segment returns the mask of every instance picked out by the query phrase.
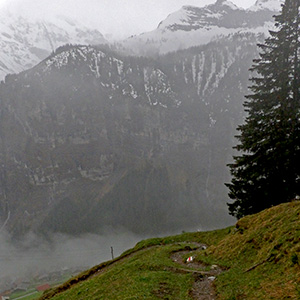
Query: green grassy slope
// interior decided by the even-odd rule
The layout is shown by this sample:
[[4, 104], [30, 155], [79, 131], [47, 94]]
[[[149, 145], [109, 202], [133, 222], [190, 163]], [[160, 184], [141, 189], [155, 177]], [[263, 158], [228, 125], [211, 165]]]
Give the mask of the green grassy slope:
[[[207, 257], [215, 259], [223, 265], [227, 266], [229, 270], [220, 275], [217, 282], [217, 289], [221, 296], [220, 299], [300, 299], [300, 201], [277, 206], [252, 216], [245, 217], [238, 222], [233, 232], [223, 239], [218, 245], [210, 247], [207, 252]], [[199, 255], [198, 259], [202, 259]]]
[[[85, 272], [43, 295], [41, 299], [108, 299], [193, 299], [191, 293], [192, 287], [195, 280], [195, 273], [187, 271], [188, 265], [183, 272], [181, 266], [170, 259], [171, 255], [178, 251], [186, 250], [185, 255], [195, 255], [195, 260], [208, 265], [216, 264], [223, 267], [224, 271], [217, 278], [215, 282], [215, 288], [219, 298], [228, 300], [241, 299], [300, 299], [300, 202], [293, 202], [275, 207], [252, 216], [241, 219], [235, 227], [209, 232], [187, 233], [173, 237], [157, 238], [143, 241], [124, 253], [117, 259], [103, 263]], [[199, 249], [196, 243], [206, 243], [209, 247], [204, 251]]]

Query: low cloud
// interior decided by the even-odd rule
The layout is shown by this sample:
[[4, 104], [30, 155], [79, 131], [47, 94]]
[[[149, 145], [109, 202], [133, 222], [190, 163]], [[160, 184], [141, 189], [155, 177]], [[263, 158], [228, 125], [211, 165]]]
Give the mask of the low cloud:
[[[170, 14], [178, 10], [184, 5], [192, 5], [202, 7], [208, 4], [215, 3], [217, 0], [166, 0], [162, 1], [158, 0], [101, 0], [88, 0], [84, 1], [80, 0], [41, 0], [37, 1], [31, 0], [11, 0], [6, 2], [6, 7], [20, 15], [27, 16], [31, 19], [51, 19], [55, 15], [63, 15], [81, 22], [87, 25], [95, 27], [104, 34], [111, 36], [116, 39], [121, 39], [144, 32], [151, 31], [155, 29], [161, 21], [165, 19]], [[248, 7], [254, 4], [256, 0], [231, 0], [239, 6]]]
[[[17, 279], [30, 280], [33, 276], [37, 276], [63, 270], [86, 269], [107, 260], [111, 259], [111, 247], [113, 247], [115, 257], [118, 256], [127, 249], [132, 247], [142, 238], [128, 232], [108, 230], [106, 235], [86, 234], [79, 237], [73, 237], [62, 234], [54, 234], [49, 241], [32, 233], [28, 234], [23, 238], [17, 242], [12, 242], [10, 236], [5, 232], [0, 232], [0, 283], [4, 282], [4, 278], [9, 279], [13, 281]], [[0, 285], [0, 291], [5, 287]]]

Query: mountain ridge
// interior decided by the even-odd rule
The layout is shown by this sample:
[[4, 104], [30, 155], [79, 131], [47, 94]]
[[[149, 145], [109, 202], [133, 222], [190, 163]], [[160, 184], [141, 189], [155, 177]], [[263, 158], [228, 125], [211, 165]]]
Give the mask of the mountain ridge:
[[215, 39], [228, 36], [240, 32], [249, 32], [268, 35], [268, 30], [272, 29], [274, 25], [273, 18], [274, 13], [279, 12], [281, 0], [269, 0], [266, 2], [257, 1], [255, 5], [250, 9], [239, 8], [231, 2], [226, 0], [220, 0], [215, 3], [207, 5], [203, 7], [190, 6], [184, 6], [179, 10], [171, 14], [164, 20], [159, 23], [157, 29], [129, 38], [121, 43], [124, 52], [127, 52], [133, 55], [140, 55], [153, 56], [191, 47], [205, 44]]
[[[144, 55], [149, 56], [166, 53], [194, 46], [205, 44], [220, 37], [234, 34], [240, 32], [250, 32], [267, 34], [273, 25], [272, 15], [280, 9], [281, 0], [258, 0], [253, 7], [245, 10], [226, 0], [219, 1], [203, 7], [185, 6], [162, 21], [154, 31], [144, 33], [124, 40], [117, 43], [119, 51], [135, 55]], [[32, 67], [46, 57], [58, 47], [68, 43], [73, 44], [105, 44], [109, 43], [97, 29], [79, 23], [75, 20], [61, 16], [56, 16], [54, 20], [38, 20], [32, 21], [25, 17], [18, 17], [8, 10], [1, 9], [0, 44], [2, 51], [0, 58], [0, 81], [9, 73], [16, 73]]]

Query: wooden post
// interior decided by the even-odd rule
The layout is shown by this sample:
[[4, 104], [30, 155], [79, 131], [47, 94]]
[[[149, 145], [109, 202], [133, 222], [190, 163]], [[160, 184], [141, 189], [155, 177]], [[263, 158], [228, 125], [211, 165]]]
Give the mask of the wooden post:
[[113, 247], [111, 247], [111, 251], [112, 261], [114, 258]]

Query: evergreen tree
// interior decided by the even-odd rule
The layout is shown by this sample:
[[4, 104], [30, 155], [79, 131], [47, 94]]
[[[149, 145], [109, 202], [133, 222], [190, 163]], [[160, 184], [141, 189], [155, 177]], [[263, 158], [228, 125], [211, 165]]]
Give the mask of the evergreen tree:
[[245, 108], [247, 115], [245, 123], [237, 128], [241, 132], [237, 137], [239, 143], [235, 148], [242, 153], [234, 158], [234, 163], [229, 165], [233, 180], [227, 185], [229, 189], [229, 197], [235, 201], [228, 205], [230, 214], [239, 218], [245, 215], [251, 214], [280, 203], [289, 201], [300, 194], [300, 137], [299, 104], [300, 98], [299, 94], [300, 82], [299, 62], [300, 50], [300, 19], [299, 14], [300, 0], [286, 0], [280, 15], [275, 16], [276, 31], [270, 31], [270, 37], [266, 39], [264, 44], [258, 45], [261, 50], [259, 59], [255, 59], [251, 70], [255, 74], [251, 79], [253, 84], [250, 88], [253, 94], [246, 96]]

